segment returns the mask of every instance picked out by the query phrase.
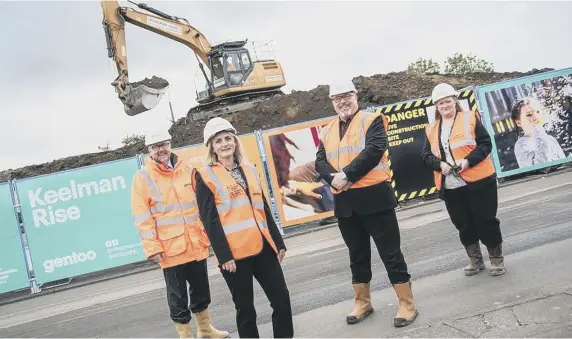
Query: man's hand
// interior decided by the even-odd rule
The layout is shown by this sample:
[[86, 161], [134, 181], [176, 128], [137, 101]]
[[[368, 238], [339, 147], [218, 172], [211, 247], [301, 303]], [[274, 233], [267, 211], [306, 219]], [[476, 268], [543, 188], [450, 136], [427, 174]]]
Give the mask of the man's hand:
[[232, 273], [236, 272], [236, 264], [234, 260], [232, 260], [227, 262], [222, 265], [222, 269], [226, 270]]
[[332, 173], [333, 178], [331, 186], [333, 186], [335, 189], [340, 190], [347, 184], [348, 180], [347, 178], [343, 178], [341, 173]]
[[448, 175], [452, 169], [450, 165], [445, 162], [441, 162], [440, 164], [441, 170], [443, 175]]
[[281, 249], [278, 254], [278, 259], [280, 264], [282, 262], [285, 256], [285, 250], [283, 249]]
[[153, 262], [159, 263], [164, 260], [165, 256], [164, 256], [163, 252], [156, 254], [150, 257], [149, 258], [149, 259], [155, 261]]

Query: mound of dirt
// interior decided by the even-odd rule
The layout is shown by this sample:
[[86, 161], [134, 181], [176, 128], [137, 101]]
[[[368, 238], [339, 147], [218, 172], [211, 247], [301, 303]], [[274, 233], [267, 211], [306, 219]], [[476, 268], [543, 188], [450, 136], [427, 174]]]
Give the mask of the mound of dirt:
[[[458, 89], [471, 86], [488, 84], [554, 70], [549, 68], [545, 68], [540, 70], [534, 69], [528, 72], [482, 73], [459, 76], [411, 74], [406, 72], [398, 72], [386, 74], [380, 74], [369, 77], [360, 76], [352, 79], [358, 90], [360, 106], [385, 105], [416, 98], [430, 96], [432, 90], [435, 85], [442, 82], [449, 83]], [[233, 124], [240, 134], [250, 133], [257, 129], [269, 129], [335, 115], [328, 96], [329, 86], [321, 85], [309, 91], [292, 91], [291, 94], [273, 97], [256, 105], [252, 108], [226, 117]], [[121, 148], [111, 151], [86, 154], [64, 158], [38, 165], [33, 165], [13, 170], [0, 171], [0, 181], [4, 182], [10, 179], [19, 179], [92, 165], [133, 156], [143, 151], [144, 147], [142, 142], [135, 145]], [[206, 121], [194, 121], [183, 117], [173, 125], [169, 130], [173, 138], [172, 142], [174, 147], [179, 147], [195, 144], [202, 142], [202, 132]], [[159, 79], [154, 79], [156, 84]]]

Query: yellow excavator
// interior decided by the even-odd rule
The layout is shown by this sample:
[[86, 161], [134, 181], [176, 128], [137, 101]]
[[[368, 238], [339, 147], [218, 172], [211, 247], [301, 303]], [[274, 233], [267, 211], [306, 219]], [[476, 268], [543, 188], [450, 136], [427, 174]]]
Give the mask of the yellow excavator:
[[[148, 14], [129, 7], [121, 7], [117, 1], [100, 0], [103, 13], [103, 23], [109, 58], [113, 59], [117, 68], [118, 76], [112, 83], [127, 115], [132, 116], [148, 111], [157, 105], [168, 90], [169, 81], [156, 76], [135, 82], [130, 82], [127, 61], [125, 30], [125, 21], [188, 46], [194, 53], [207, 84], [205, 90], [196, 89], [197, 106], [192, 108], [188, 113], [193, 120], [207, 119], [216, 116], [233, 113], [253, 106], [257, 102], [277, 94], [283, 94], [280, 88], [286, 85], [284, 73], [281, 64], [274, 60], [252, 60], [250, 52], [245, 46], [248, 40], [227, 42], [212, 46], [202, 33], [188, 23], [186, 19], [166, 14], [143, 3], [129, 2], [152, 14]], [[205, 72], [205, 65], [209, 72]]]

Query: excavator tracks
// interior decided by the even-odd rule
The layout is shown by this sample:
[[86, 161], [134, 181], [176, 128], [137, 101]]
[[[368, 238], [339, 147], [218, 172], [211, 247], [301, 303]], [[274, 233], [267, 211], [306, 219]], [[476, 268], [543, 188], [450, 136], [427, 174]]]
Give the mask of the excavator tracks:
[[190, 109], [187, 115], [188, 118], [194, 121], [208, 120], [214, 117], [229, 115], [254, 107], [257, 104], [272, 97], [285, 95], [280, 89], [272, 89], [274, 90], [259, 91], [246, 93], [230, 97], [220, 98], [205, 104], [200, 104]]

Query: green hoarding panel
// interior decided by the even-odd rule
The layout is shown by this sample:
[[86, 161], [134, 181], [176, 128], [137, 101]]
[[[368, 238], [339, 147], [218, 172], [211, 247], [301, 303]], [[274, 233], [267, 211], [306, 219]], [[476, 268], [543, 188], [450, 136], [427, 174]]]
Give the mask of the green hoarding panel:
[[19, 226], [16, 217], [9, 184], [0, 184], [0, 280], [0, 293], [8, 292], [25, 288], [29, 288], [29, 282], [24, 253], [19, 233]]
[[128, 264], [145, 260], [138, 232], [133, 222], [131, 213], [130, 194], [133, 177], [138, 169], [138, 162], [135, 158], [82, 168], [18, 181], [17, 186], [36, 279], [39, 284]]

